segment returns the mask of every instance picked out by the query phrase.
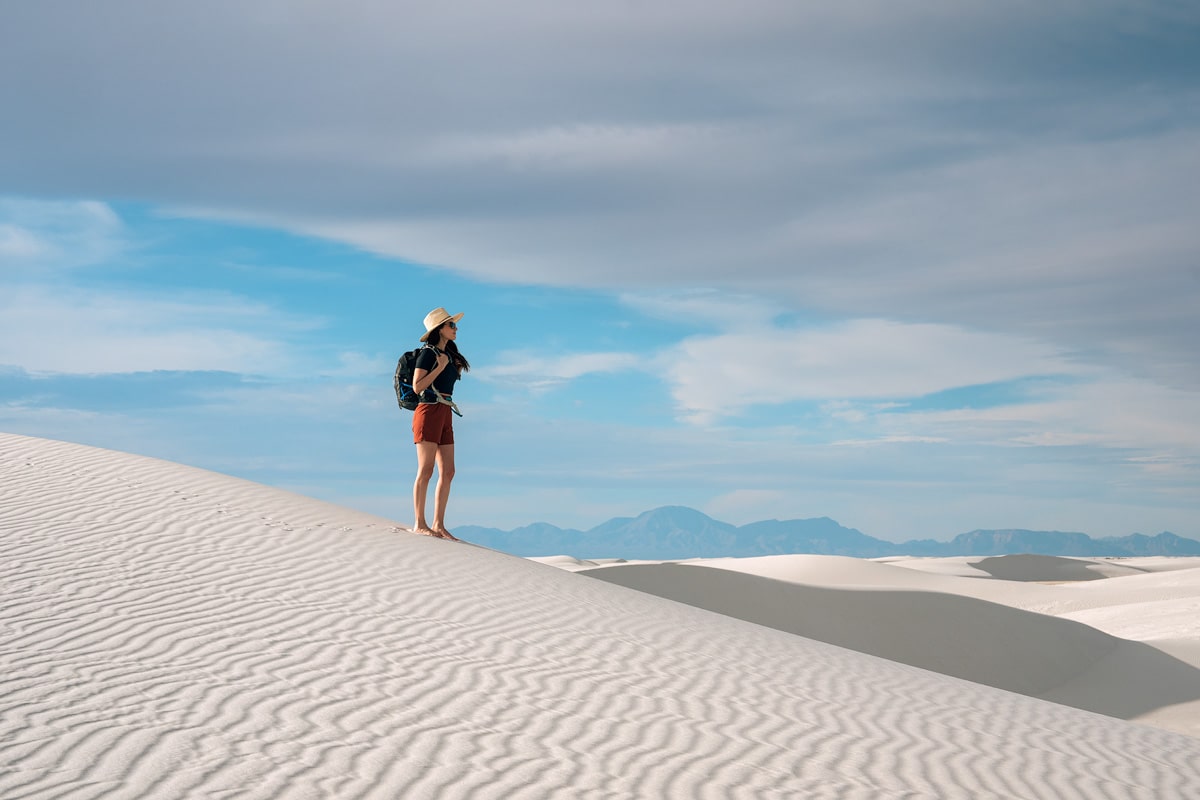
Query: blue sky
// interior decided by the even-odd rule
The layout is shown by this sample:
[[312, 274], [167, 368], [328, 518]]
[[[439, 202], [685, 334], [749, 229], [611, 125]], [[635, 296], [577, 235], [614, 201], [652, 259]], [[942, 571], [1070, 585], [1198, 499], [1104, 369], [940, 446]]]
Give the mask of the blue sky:
[[666, 504], [690, 505], [728, 522], [827, 516], [881, 538], [946, 538], [973, 528], [1024, 527], [1117, 535], [1165, 530], [1200, 538], [1200, 225], [1200, 11], [1187, 4], [1147, 3], [690, 3], [585, 7], [541, 2], [430, 4], [215, 2], [192, 8], [129, 0], [90, 5], [62, 1], [8, 7], [0, 54], [0, 429], [121, 449], [207, 467], [408, 521], [413, 457], [407, 417], [391, 397], [390, 372], [435, 305], [465, 313], [459, 342], [475, 367], [460, 386], [459, 470], [449, 523], [511, 527], [540, 520], [580, 528]]

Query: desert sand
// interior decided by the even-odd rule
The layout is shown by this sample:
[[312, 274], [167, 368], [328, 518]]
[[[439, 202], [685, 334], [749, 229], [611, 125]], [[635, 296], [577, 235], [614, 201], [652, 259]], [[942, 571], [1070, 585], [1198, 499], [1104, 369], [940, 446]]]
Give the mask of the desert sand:
[[1088, 559], [1032, 555], [922, 559], [915, 558], [866, 560], [821, 555], [787, 555], [751, 558], [642, 563], [549, 561], [563, 568], [781, 630], [976, 682], [1200, 737], [1200, 558]]
[[[412, 535], [391, 521], [238, 479], [161, 460], [0, 433], [0, 796], [7, 798], [870, 798], [1200, 798], [1200, 739], [1038, 698], [1093, 676], [1076, 694], [1114, 693], [1136, 708], [1152, 704], [1161, 664], [1138, 662], [1118, 683], [1096, 672], [1133, 644], [1167, 657], [1153, 636], [1190, 631], [1185, 615], [1174, 615], [1162, 631], [1120, 621], [1121, 605], [1189, 603], [1189, 570], [1153, 571], [1064, 586], [947, 574], [871, 562], [817, 564], [837, 581], [808, 584], [806, 558], [716, 567], [693, 564], [574, 564], [563, 556], [546, 565], [469, 545]], [[772, 627], [589, 577], [657, 576], [650, 589], [736, 595], [728, 600], [784, 621]], [[797, 597], [857, 640], [898, 651], [889, 658], [831, 644], [785, 627]], [[957, 677], [893, 657], [938, 649], [965, 674]], [[973, 657], [989, 628], [1008, 644]], [[1102, 588], [1139, 580], [1127, 593]], [[887, 605], [911, 611], [880, 619]], [[1113, 630], [1151, 636], [1136, 643]], [[974, 586], [956, 595], [945, 581]], [[1068, 616], [1103, 616], [1102, 626]]]

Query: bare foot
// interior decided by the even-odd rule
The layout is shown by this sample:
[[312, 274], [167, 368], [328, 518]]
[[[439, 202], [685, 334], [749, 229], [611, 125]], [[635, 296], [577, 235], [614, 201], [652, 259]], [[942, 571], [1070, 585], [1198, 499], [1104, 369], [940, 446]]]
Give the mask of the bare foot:
[[444, 528], [439, 528], [434, 531], [434, 535], [444, 539], [457, 542], [461, 542], [462, 540], [456, 537]]
[[426, 526], [413, 526], [412, 532], [418, 535], [428, 536], [436, 538], [442, 538], [437, 532]]

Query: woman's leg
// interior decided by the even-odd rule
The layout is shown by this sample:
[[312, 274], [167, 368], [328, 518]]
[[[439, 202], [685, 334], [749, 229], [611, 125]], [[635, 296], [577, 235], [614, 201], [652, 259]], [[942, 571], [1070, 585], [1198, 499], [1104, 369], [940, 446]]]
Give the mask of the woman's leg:
[[435, 502], [433, 526], [432, 530], [445, 538], [456, 539], [445, 527], [445, 516], [451, 485], [455, 472], [454, 444], [448, 444], [437, 447], [436, 454], [436, 462], [438, 473], [438, 479], [435, 491]]
[[428, 487], [438, 456], [439, 447], [435, 442], [416, 442], [418, 466], [413, 492], [414, 511], [415, 517], [414, 531], [428, 535], [433, 534], [434, 530], [427, 523], [425, 513]]

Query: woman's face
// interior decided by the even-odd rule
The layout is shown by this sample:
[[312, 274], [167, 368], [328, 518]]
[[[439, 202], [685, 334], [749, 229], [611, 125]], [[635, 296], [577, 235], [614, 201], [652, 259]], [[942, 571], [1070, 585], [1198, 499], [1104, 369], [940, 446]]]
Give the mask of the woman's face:
[[457, 332], [457, 325], [454, 321], [449, 321], [440, 327], [440, 332], [443, 342], [456, 340]]

